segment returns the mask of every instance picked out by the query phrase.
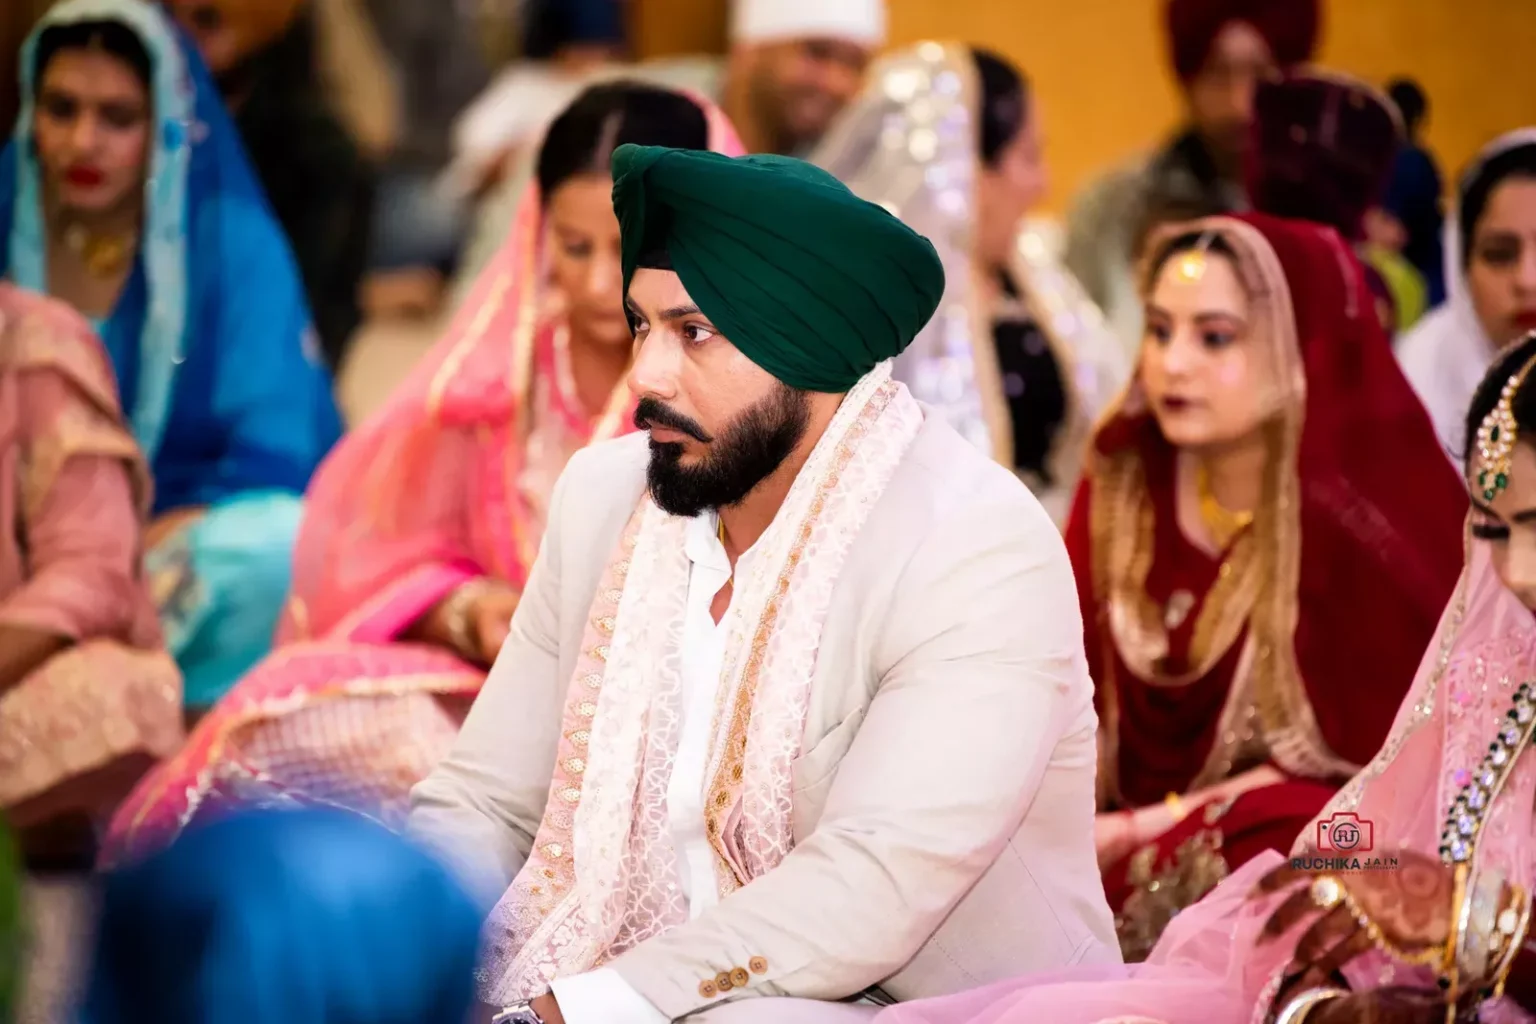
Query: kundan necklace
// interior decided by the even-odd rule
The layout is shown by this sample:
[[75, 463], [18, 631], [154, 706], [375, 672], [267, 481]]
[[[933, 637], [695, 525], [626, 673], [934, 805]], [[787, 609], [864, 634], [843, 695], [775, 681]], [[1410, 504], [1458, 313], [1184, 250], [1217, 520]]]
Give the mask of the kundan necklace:
[[104, 279], [116, 276], [125, 269], [131, 257], [136, 239], [135, 232], [97, 235], [81, 224], [72, 224], [65, 228], [61, 237], [67, 249], [80, 260], [89, 274], [96, 278]]
[[1209, 471], [1202, 462], [1197, 469], [1197, 491], [1201, 518], [1219, 549], [1225, 550], [1237, 535], [1253, 524], [1254, 514], [1251, 510], [1239, 512], [1230, 511], [1217, 499], [1211, 487]]

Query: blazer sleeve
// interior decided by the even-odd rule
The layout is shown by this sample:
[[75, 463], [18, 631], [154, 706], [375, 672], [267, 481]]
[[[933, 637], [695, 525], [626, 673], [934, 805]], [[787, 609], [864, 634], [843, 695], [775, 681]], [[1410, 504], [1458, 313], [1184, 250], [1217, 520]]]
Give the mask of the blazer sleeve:
[[408, 830], [456, 868], [487, 908], [495, 904], [526, 860], [545, 809], [556, 756], [565, 686], [559, 671], [559, 614], [563, 509], [570, 471], [569, 467], [553, 489], [546, 532], [511, 624], [510, 633], [448, 756], [413, 791]]
[[[820, 823], [776, 868], [687, 923], [639, 944], [608, 965], [672, 1020], [722, 999], [753, 995], [845, 999], [892, 976], [918, 952], [1017, 832], [1073, 711], [1087, 704], [1090, 685], [1083, 660], [1082, 629], [1071, 569], [1060, 534], [1031, 497], [1012, 493], [1002, 500], [979, 496], [920, 543], [897, 583], [889, 614], [876, 633], [875, 665], [887, 666], [860, 728], [834, 779]], [[735, 982], [725, 994], [710, 982], [723, 973]]]

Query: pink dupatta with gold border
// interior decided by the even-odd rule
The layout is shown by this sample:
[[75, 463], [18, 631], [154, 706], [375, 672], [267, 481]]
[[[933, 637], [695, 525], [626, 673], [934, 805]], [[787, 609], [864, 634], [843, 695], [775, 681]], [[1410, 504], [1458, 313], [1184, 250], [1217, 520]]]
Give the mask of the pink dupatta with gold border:
[[[567, 459], [581, 447], [631, 429], [633, 400], [622, 383], [595, 420], [582, 411], [571, 383], [559, 302], [545, 283], [543, 201], [536, 184], [529, 182], [505, 244], [481, 275], [443, 337], [386, 404], [333, 449], [311, 482], [295, 554], [292, 595], [278, 628], [277, 649], [232, 690], [197, 727], [185, 750], [140, 785], [113, 822], [102, 857], [107, 864], [163, 845], [208, 804], [325, 802], [378, 814], [392, 824], [403, 817], [409, 790], [447, 750], [459, 723], [436, 698], [477, 694], [486, 672], [443, 649], [396, 641], [400, 634], [458, 586], [485, 576], [521, 587], [538, 552], [549, 494]], [[705, 112], [711, 150], [737, 156], [743, 149], [727, 117], [708, 100], [688, 94]]]
[[[1505, 723], [1516, 686], [1536, 678], [1536, 618], [1498, 580], [1486, 544], [1472, 541], [1461, 580], [1381, 751], [1325, 808], [1318, 821], [1349, 811], [1374, 825], [1374, 857], [1409, 848], [1436, 857], [1446, 813]], [[1283, 861], [1279, 854], [1269, 852], [1250, 861], [1207, 896], [1175, 917], [1144, 964], [1076, 969], [1019, 978], [954, 996], [899, 1005], [877, 1016], [877, 1024], [1106, 1024], [1113, 1021], [1161, 1024], [1198, 1020], [1206, 1024], [1262, 1024], [1304, 924], [1272, 943], [1256, 945], [1261, 927], [1289, 891], [1259, 900], [1248, 897], [1257, 880]], [[1527, 746], [1500, 789], [1476, 847], [1475, 869], [1493, 868], [1527, 887], [1536, 881], [1536, 836], [1533, 832], [1533, 802], [1536, 798], [1536, 757]], [[1355, 990], [1382, 985], [1413, 985], [1435, 990], [1435, 979], [1424, 969], [1401, 966], [1378, 953], [1356, 960], [1346, 971]], [[1296, 852], [1317, 847], [1316, 824], [1297, 837]], [[1529, 1020], [1505, 1003], [1503, 1020]]]
[[85, 321], [66, 305], [0, 282], [0, 517], [7, 525], [0, 542], [0, 625], [67, 636], [73, 643], [0, 695], [0, 806], [33, 821], [68, 809], [99, 813], [100, 785], [85, 790], [68, 784], [134, 754], [156, 759], [171, 753], [182, 741], [180, 673], [163, 646], [158, 620], [139, 566], [141, 530], [151, 499], [148, 467], [123, 418], [109, 358]]

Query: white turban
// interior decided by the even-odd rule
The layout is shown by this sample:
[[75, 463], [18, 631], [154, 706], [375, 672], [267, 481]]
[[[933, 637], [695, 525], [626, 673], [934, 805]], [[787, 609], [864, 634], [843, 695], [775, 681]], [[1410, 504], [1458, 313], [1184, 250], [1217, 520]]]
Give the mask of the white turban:
[[734, 43], [766, 43], [797, 39], [830, 38], [856, 43], [874, 49], [883, 45], [886, 37], [887, 17], [885, 0], [735, 0], [731, 19], [731, 38]]

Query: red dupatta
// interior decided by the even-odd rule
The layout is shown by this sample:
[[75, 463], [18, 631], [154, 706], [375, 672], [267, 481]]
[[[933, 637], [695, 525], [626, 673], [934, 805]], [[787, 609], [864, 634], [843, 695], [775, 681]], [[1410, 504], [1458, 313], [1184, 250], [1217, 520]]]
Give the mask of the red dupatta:
[[[1369, 759], [1382, 742], [1459, 573], [1465, 490], [1433, 433], [1431, 422], [1400, 371], [1377, 319], [1358, 260], [1332, 229], [1255, 214], [1167, 228], [1161, 241], [1190, 230], [1215, 232], [1232, 246], [1255, 309], [1256, 332], [1270, 344], [1282, 399], [1280, 411], [1267, 427], [1270, 453], [1261, 505], [1252, 526], [1232, 544], [1193, 622], [1187, 670], [1175, 675], [1162, 667], [1169, 636], [1144, 587], [1157, 551], [1166, 549], [1175, 451], [1164, 440], [1135, 379], [1098, 430], [1068, 531], [1103, 726], [1102, 795], [1107, 802], [1145, 803], [1126, 794], [1140, 773], [1184, 779], [1182, 791], [1208, 786], [1246, 765], [1267, 760], [1291, 775], [1341, 780]], [[1204, 738], [1197, 743], [1171, 743], [1169, 725]]]

